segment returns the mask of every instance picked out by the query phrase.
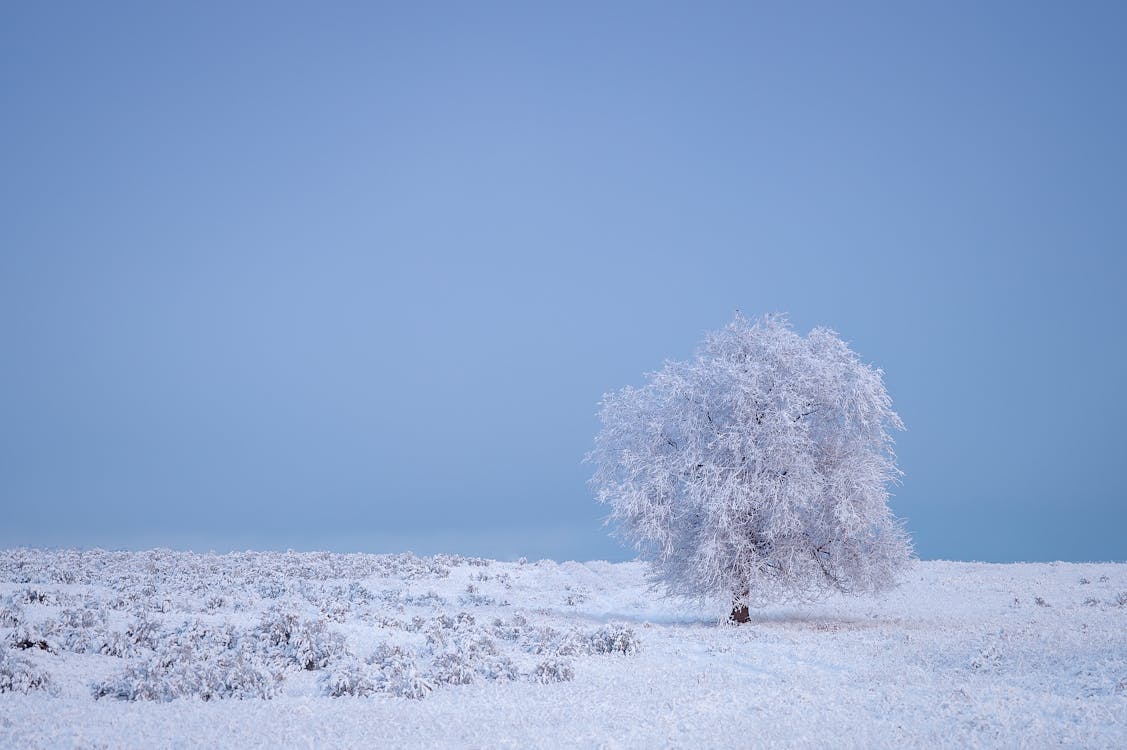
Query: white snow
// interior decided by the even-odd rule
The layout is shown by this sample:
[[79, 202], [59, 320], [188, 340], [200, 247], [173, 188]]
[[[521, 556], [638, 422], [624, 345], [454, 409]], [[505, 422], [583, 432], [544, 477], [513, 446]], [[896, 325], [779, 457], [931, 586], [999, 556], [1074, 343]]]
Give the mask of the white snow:
[[[510, 563], [449, 556], [252, 553], [197, 555], [159, 550], [141, 553], [0, 550], [0, 690], [0, 747], [515, 747], [1127, 747], [1127, 564], [1042, 564], [916, 563], [902, 586], [882, 598], [834, 598], [820, 604], [753, 611], [753, 623], [736, 627], [722, 622], [726, 601], [705, 609], [648, 592], [641, 563]], [[348, 674], [373, 687], [364, 697], [328, 697], [330, 685], [349, 687]], [[123, 687], [153, 687], [157, 700], [117, 698]], [[220, 697], [257, 690], [273, 695], [270, 699]], [[49, 689], [37, 689], [33, 678], [48, 676]], [[95, 701], [93, 685], [113, 688]]]

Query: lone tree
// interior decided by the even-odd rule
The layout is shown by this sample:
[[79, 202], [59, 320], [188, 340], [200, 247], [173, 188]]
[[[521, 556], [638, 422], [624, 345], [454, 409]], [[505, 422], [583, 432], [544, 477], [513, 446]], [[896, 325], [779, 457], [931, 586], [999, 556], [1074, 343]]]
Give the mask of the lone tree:
[[667, 363], [640, 388], [628, 387], [602, 397], [600, 417], [603, 425], [587, 458], [597, 466], [592, 481], [599, 501], [610, 505], [619, 535], [633, 544], [650, 564], [652, 578], [671, 594], [699, 599], [731, 595], [734, 621], [747, 622], [749, 609], [773, 602], [815, 601], [832, 593], [875, 593], [892, 588], [913, 553], [907, 533], [888, 508], [888, 483], [899, 479], [889, 430], [904, 428], [883, 385], [882, 371], [866, 364], [831, 330], [817, 327], [804, 337], [794, 332], [784, 316], [768, 315], [752, 324], [738, 314], [726, 328], [708, 335], [692, 361]]

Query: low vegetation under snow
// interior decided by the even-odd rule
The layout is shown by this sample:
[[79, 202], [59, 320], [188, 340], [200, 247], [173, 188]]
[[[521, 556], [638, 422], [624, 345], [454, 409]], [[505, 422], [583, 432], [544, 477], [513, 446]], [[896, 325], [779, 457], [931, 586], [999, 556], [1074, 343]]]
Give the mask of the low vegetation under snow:
[[1127, 564], [1038, 564], [916, 563], [901, 587], [883, 598], [835, 598], [818, 605], [762, 609], [741, 627], [724, 622], [730, 601], [704, 607], [651, 594], [640, 563], [504, 562], [455, 556], [248, 552], [222, 555], [173, 552], [0, 550], [0, 747], [319, 746], [517, 747], [602, 746], [947, 746], [1050, 745], [1114, 747], [1127, 745]]

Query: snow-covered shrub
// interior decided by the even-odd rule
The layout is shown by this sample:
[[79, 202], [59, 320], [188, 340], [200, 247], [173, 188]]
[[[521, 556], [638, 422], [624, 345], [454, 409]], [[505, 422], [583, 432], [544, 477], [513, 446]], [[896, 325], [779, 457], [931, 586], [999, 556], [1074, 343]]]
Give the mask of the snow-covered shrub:
[[0, 693], [14, 692], [27, 694], [32, 691], [45, 690], [52, 690], [52, 681], [48, 673], [35, 667], [27, 658], [11, 654], [6, 650], [0, 650]]
[[462, 685], [474, 683], [476, 676], [476, 671], [469, 657], [464, 653], [456, 651], [439, 653], [433, 660], [428, 673], [434, 682], [439, 684]]
[[274, 661], [295, 665], [304, 670], [314, 670], [324, 668], [331, 660], [344, 656], [346, 652], [344, 637], [339, 634], [328, 630], [323, 620], [300, 620], [296, 615], [278, 610], [273, 610], [264, 614], [253, 634], [263, 654]]
[[130, 666], [117, 676], [91, 685], [91, 691], [94, 698], [110, 697], [122, 700], [170, 701], [178, 698], [191, 697], [207, 700], [230, 698], [241, 699], [270, 699], [280, 691], [281, 676], [252, 663], [241, 654], [233, 652], [200, 660], [179, 658], [165, 651], [145, 663]]
[[521, 674], [510, 657], [500, 653], [492, 653], [490, 654], [482, 654], [477, 657], [474, 664], [476, 672], [487, 682], [509, 682], [517, 680]]
[[573, 588], [570, 584], [565, 587], [566, 594], [565, 603], [568, 606], [576, 606], [583, 603], [589, 599], [589, 594], [585, 589], [579, 588]]
[[375, 668], [374, 682], [378, 691], [406, 698], [420, 699], [426, 696], [434, 687], [424, 678], [417, 665], [414, 655], [400, 647], [381, 644], [368, 658], [365, 663]]
[[90, 686], [95, 698], [112, 697], [123, 700], [167, 701], [183, 697], [192, 697], [208, 700], [224, 698], [270, 698], [277, 694], [282, 677], [281, 672], [268, 666], [264, 656], [257, 651], [258, 641], [241, 633], [230, 624], [214, 625], [197, 620], [161, 634], [147, 620], [136, 623], [125, 631], [126, 639], [134, 645], [155, 643], [156, 653], [146, 660], [131, 664], [114, 677]]
[[640, 649], [640, 642], [634, 630], [621, 624], [613, 623], [599, 628], [587, 636], [587, 641], [590, 654], [604, 654], [619, 653], [628, 655], [637, 653]]
[[526, 652], [537, 654], [576, 655], [582, 648], [581, 640], [575, 636], [577, 632], [565, 633], [551, 626], [529, 626], [522, 631], [519, 638], [519, 644]]
[[378, 692], [376, 683], [372, 677], [372, 670], [370, 665], [349, 661], [335, 664], [323, 672], [317, 681], [322, 694], [334, 698], [347, 696], [366, 697]]
[[497, 604], [496, 599], [481, 592], [472, 584], [467, 586], [464, 594], [459, 597], [459, 603], [463, 605], [478, 606], [493, 606]]
[[530, 676], [533, 681], [543, 684], [557, 682], [570, 681], [574, 679], [574, 669], [570, 661], [559, 659], [549, 659], [538, 663]]
[[[500, 653], [495, 642], [480, 628], [474, 627], [471, 618], [469, 627], [452, 633], [440, 642], [444, 649], [437, 652], [434, 656], [428, 673], [435, 682], [447, 684], [467, 684], [479, 681], [511, 681], [519, 678], [519, 671], [509, 657]], [[428, 638], [428, 643], [435, 644], [439, 641]]]
[[407, 594], [402, 596], [402, 603], [409, 606], [428, 607], [435, 607], [446, 606], [448, 602], [445, 598], [432, 591], [425, 592], [427, 593], [417, 595]]
[[256, 590], [260, 597], [267, 599], [278, 599], [286, 594], [286, 587], [284, 582], [278, 581], [269, 581], [258, 586]]
[[28, 605], [54, 605], [58, 603], [58, 597], [57, 593], [37, 590], [37, 589], [28, 588], [13, 593], [13, 598], [17, 603]]
[[71, 628], [92, 629], [106, 626], [107, 616], [104, 610], [91, 608], [75, 609], [68, 608], [61, 611], [56, 619], [56, 626], [60, 628]]
[[143, 650], [157, 650], [162, 628], [158, 622], [142, 618], [129, 625], [124, 631], [109, 631], [102, 638], [102, 643], [98, 650], [100, 654], [126, 658], [130, 658], [141, 654]]
[[591, 631], [572, 629], [565, 632], [550, 626], [531, 625], [522, 615], [514, 615], [508, 622], [496, 617], [488, 631], [499, 639], [518, 642], [523, 650], [533, 654], [544, 654], [556, 656], [584, 656], [616, 653], [635, 654], [640, 650], [640, 640], [633, 629], [617, 623], [608, 624]]
[[351, 581], [348, 586], [347, 595], [349, 601], [359, 603], [370, 604], [375, 598], [371, 591], [357, 581]]
[[325, 619], [336, 622], [341, 623], [345, 622], [351, 612], [351, 607], [348, 601], [341, 601], [325, 600], [319, 605], [318, 609], [320, 613]]
[[82, 654], [102, 653], [108, 638], [105, 628], [100, 626], [93, 628], [70, 627], [54, 624], [52, 631], [61, 650]]
[[1114, 604], [1117, 606], [1127, 606], [1127, 591], [1123, 591], [1118, 593], [1114, 599]]
[[519, 639], [529, 626], [526, 618], [519, 614], [514, 614], [507, 622], [500, 618], [495, 618], [492, 623], [491, 632], [497, 637], [509, 641], [514, 641]]
[[0, 627], [7, 628], [13, 628], [24, 622], [25, 616], [23, 608], [14, 602], [10, 602], [0, 607]]
[[700, 599], [717, 595], [735, 599], [733, 619], [746, 619], [746, 608], [778, 601], [812, 601], [836, 592], [857, 594], [890, 589], [910, 562], [911, 546], [905, 530], [889, 511], [887, 485], [902, 475], [895, 462], [890, 431], [903, 426], [884, 387], [881, 371], [866, 364], [831, 330], [817, 327], [804, 337], [794, 332], [784, 317], [767, 316], [753, 324], [738, 315], [726, 328], [707, 336], [693, 361], [669, 362], [640, 388], [629, 387], [603, 396], [600, 415], [603, 426], [587, 459], [597, 465], [592, 481], [599, 501], [609, 504], [618, 533], [638, 549], [668, 594]]
[[451, 562], [456, 556], [447, 556], [439, 555], [432, 558], [421, 558], [411, 553], [405, 553], [389, 556], [388, 569], [381, 577], [395, 577], [407, 580], [416, 580], [426, 578], [447, 578], [450, 574], [450, 567], [455, 564]]
[[475, 619], [473, 615], [463, 611], [452, 617], [445, 614], [441, 614], [424, 627], [427, 643], [432, 648], [439, 648], [445, 646], [456, 634], [476, 631]]
[[58, 654], [61, 650], [59, 642], [49, 628], [37, 625], [29, 625], [20, 623], [6, 638], [7, 647], [19, 650], [40, 650]]
[[381, 693], [412, 699], [422, 699], [433, 689], [432, 679], [443, 670], [431, 668], [431, 674], [425, 675], [419, 670], [415, 655], [400, 646], [391, 646], [385, 643], [380, 645], [363, 663], [350, 659], [335, 662], [322, 675], [318, 681], [322, 694], [332, 697], [353, 696], [363, 697]]
[[378, 627], [388, 629], [395, 629], [408, 630], [411, 626], [396, 618], [383, 615], [374, 616], [369, 613], [361, 613], [359, 617], [362, 621], [374, 624]]

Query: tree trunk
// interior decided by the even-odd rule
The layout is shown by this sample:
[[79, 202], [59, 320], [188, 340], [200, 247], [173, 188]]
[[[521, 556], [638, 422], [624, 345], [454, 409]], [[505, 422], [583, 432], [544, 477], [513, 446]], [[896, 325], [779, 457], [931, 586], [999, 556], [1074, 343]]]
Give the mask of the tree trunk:
[[733, 609], [729, 619], [737, 624], [749, 622], [750, 616], [748, 605], [739, 603], [742, 598], [745, 602], [749, 592], [745, 591], [741, 597], [737, 596], [733, 597]]

